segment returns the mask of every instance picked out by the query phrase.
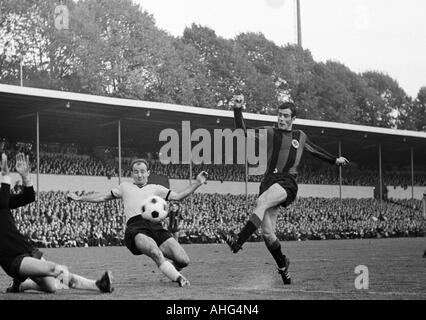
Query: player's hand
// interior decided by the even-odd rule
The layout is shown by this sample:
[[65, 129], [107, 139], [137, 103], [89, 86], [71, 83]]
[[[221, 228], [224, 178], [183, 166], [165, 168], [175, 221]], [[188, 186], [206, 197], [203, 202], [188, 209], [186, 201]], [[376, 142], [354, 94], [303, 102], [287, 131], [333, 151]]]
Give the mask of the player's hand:
[[67, 200], [69, 201], [73, 200], [74, 201], [78, 201], [82, 198], [75, 193], [68, 193], [66, 196]]
[[199, 173], [196, 179], [197, 181], [200, 185], [205, 184], [207, 184], [208, 173], [205, 171], [201, 171], [203, 172]]
[[9, 175], [9, 169], [7, 163], [7, 155], [4, 153], [2, 153], [1, 158], [1, 170], [2, 176], [6, 176]]
[[233, 109], [242, 109], [244, 105], [244, 96], [242, 95], [235, 95], [231, 100], [231, 102]]
[[347, 165], [350, 162], [344, 157], [340, 157], [336, 159], [336, 165], [341, 166]]
[[17, 172], [23, 177], [28, 177], [28, 176], [30, 172], [29, 158], [28, 154], [26, 157], [23, 153], [18, 153], [16, 156], [16, 165], [15, 167]]

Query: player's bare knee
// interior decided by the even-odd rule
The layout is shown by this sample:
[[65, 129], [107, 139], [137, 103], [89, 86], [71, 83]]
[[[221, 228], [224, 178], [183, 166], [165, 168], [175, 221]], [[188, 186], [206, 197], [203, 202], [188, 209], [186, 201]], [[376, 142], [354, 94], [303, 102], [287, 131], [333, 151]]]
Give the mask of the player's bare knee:
[[61, 270], [60, 265], [52, 263], [50, 263], [48, 269], [49, 267], [49, 275], [55, 277], [56, 277], [60, 274], [61, 274], [62, 271]]
[[44, 292], [49, 293], [56, 293], [58, 289], [56, 280], [54, 279], [51, 280], [53, 281], [46, 281], [41, 287]]
[[257, 210], [263, 212], [263, 213], [270, 208], [271, 208], [271, 206], [268, 202], [267, 199], [263, 198], [258, 198], [256, 201], [256, 206]]
[[276, 238], [275, 234], [273, 233], [263, 233], [263, 239], [266, 245], [269, 246], [275, 242]]
[[56, 293], [57, 289], [56, 285], [54, 285], [47, 287], [45, 290], [45, 292], [53, 294]]
[[158, 266], [162, 264], [165, 260], [165, 259], [161, 251], [157, 248], [153, 247], [154, 248], [149, 248], [147, 254], [150, 258], [151, 257]]
[[181, 268], [185, 268], [186, 267], [190, 264], [190, 260], [188, 256], [182, 256], [184, 257], [180, 257], [176, 262], [175, 260], [175, 265], [176, 263], [177, 267]]
[[260, 198], [256, 199], [256, 207], [258, 208], [265, 207], [266, 202], [265, 199], [261, 198], [263, 197], [258, 197]]

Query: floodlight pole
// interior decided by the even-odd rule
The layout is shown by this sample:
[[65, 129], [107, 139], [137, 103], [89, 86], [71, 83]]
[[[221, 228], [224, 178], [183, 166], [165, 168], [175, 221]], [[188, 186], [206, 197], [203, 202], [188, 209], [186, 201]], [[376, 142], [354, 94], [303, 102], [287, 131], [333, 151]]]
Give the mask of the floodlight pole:
[[[342, 166], [339, 166], [339, 190], [340, 208], [340, 214], [342, 214]], [[341, 139], [339, 139], [339, 157], [341, 157]]]
[[39, 183], [40, 163], [40, 133], [39, 116], [39, 112], [37, 112], [36, 115], [36, 146], [37, 166], [36, 182], [37, 190], [37, 213], [39, 216], [40, 212], [40, 195], [39, 197], [40, 192]]
[[297, 42], [299, 47], [302, 47], [302, 43], [301, 26], [301, 13], [300, 0], [296, 0], [297, 10]]
[[[410, 150], [411, 156], [411, 197], [413, 201], [414, 199], [414, 150], [412, 146], [411, 146]], [[413, 205], [414, 207], [414, 202]]]
[[122, 170], [122, 165], [121, 148], [121, 120], [118, 120], [118, 169], [119, 171], [118, 176], [119, 184], [121, 184]]
[[[189, 146], [188, 150], [189, 166], [189, 186], [192, 182], [193, 169], [192, 162], [192, 148], [191, 133], [191, 129], [189, 126], [189, 136], [188, 140]], [[193, 202], [193, 198], [191, 194], [190, 196], [190, 209], [192, 212]], [[190, 127], [190, 124], [189, 125]]]
[[383, 190], [382, 183], [382, 155], [381, 144], [379, 144], [379, 182], [380, 204], [380, 213], [382, 213], [382, 198], [383, 198], [382, 194]]
[[20, 85], [22, 88], [23, 84], [23, 57], [21, 53], [20, 60]]
[[246, 211], [248, 214], [248, 168], [247, 151], [247, 144], [248, 146], [247, 139], [248, 141], [247, 131], [245, 134], [245, 188], [246, 206]]

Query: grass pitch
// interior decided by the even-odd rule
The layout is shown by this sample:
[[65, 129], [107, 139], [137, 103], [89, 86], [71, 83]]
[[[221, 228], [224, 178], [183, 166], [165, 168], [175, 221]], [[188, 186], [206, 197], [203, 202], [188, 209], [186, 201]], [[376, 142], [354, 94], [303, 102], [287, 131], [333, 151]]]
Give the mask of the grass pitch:
[[[411, 299], [426, 300], [426, 258], [421, 257], [426, 249], [426, 238], [400, 238], [398, 239], [344, 240], [293, 242], [282, 242], [283, 250], [291, 259], [290, 272], [292, 276], [293, 284], [289, 286], [283, 286], [282, 281], [275, 268], [275, 263], [263, 243], [246, 243], [242, 251], [234, 256], [225, 244], [191, 245], [183, 245], [191, 259], [191, 264], [182, 273], [192, 282], [190, 287], [181, 288], [162, 275], [152, 260], [145, 256], [134, 256], [124, 247], [107, 247], [43, 249], [46, 259], [67, 265], [72, 272], [94, 279], [98, 278], [104, 270], [109, 269], [113, 271], [115, 291], [111, 294], [101, 294], [77, 290], [66, 290], [53, 294], [30, 292], [19, 294], [3, 293], [12, 280], [0, 270], [0, 300], [177, 300], [256, 300], [307, 299]], [[369, 284], [368, 290], [359, 290], [355, 288], [355, 267], [362, 264], [368, 268]]]

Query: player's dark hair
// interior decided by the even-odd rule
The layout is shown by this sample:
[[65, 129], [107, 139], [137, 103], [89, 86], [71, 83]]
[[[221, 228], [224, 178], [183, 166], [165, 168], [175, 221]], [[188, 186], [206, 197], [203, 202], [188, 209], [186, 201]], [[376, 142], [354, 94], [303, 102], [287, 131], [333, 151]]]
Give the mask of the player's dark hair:
[[139, 158], [137, 159], [132, 160], [131, 164], [130, 165], [130, 170], [133, 171], [133, 169], [134, 165], [140, 163], [144, 163], [146, 166], [148, 171], [149, 169], [149, 165], [148, 161], [144, 160], [146, 159]]
[[284, 102], [278, 106], [278, 110], [286, 109], [290, 109], [292, 117], [295, 117], [296, 115], [296, 105], [292, 102]]

